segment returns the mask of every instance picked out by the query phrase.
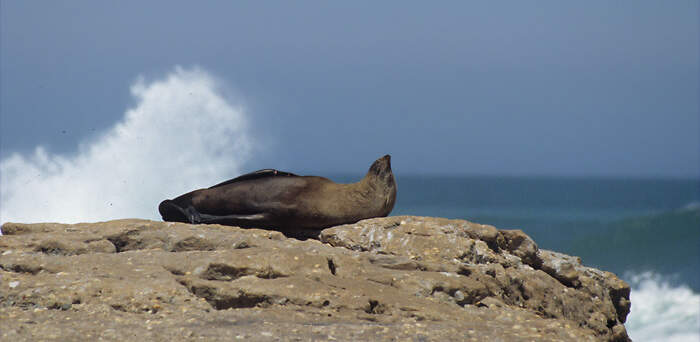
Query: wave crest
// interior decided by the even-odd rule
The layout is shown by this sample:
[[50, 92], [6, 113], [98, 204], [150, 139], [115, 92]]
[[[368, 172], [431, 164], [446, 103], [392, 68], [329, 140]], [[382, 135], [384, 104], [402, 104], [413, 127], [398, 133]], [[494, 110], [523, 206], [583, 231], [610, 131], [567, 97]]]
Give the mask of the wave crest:
[[650, 341], [695, 342], [700, 340], [700, 294], [694, 292], [686, 285], [674, 286], [657, 274], [650, 272], [645, 272], [629, 277], [632, 288], [630, 298], [632, 303], [631, 310], [625, 325], [630, 337], [635, 341]]
[[68, 156], [49, 153], [44, 147], [39, 146], [29, 155], [14, 154], [0, 161], [1, 204], [0, 221], [39, 222], [52, 221], [70, 223], [132, 217], [157, 218], [157, 205], [160, 200], [239, 174], [241, 164], [248, 158], [251, 145], [245, 111], [239, 103], [232, 104], [222, 94], [220, 84], [208, 73], [197, 67], [187, 69], [177, 67], [162, 79], [149, 82], [140, 79], [130, 87], [137, 104], [125, 112], [123, 119], [94, 140], [82, 144], [75, 155]]

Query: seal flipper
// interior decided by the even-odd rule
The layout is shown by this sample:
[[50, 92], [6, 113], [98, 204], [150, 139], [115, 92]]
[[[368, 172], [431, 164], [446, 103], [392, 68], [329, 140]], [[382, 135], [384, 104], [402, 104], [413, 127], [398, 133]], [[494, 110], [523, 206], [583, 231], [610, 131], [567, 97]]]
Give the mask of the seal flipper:
[[212, 215], [200, 213], [191, 205], [183, 208], [171, 200], [163, 200], [159, 206], [159, 211], [164, 221], [177, 222], [196, 224], [220, 224], [233, 223], [237, 225], [247, 226], [254, 225], [259, 222], [268, 218], [267, 214], [263, 213], [247, 215]]
[[196, 224], [201, 223], [201, 218], [199, 213], [194, 207], [190, 206], [184, 209], [171, 200], [165, 200], [160, 203], [159, 207], [159, 211], [164, 221], [179, 222]]
[[183, 209], [176, 204], [171, 200], [163, 200], [159, 205], [158, 209], [162, 217], [163, 221], [177, 222], [190, 223]]
[[208, 188], [210, 189], [237, 182], [248, 180], [263, 178], [267, 177], [282, 176], [287, 176], [298, 177], [298, 175], [289, 172], [281, 171], [273, 169], [264, 169], [255, 171], [226, 181], [215, 185]]
[[211, 224], [221, 224], [232, 223], [246, 227], [257, 223], [268, 218], [268, 215], [264, 213], [257, 213], [259, 214], [243, 215], [219, 215], [199, 214], [200, 223]]

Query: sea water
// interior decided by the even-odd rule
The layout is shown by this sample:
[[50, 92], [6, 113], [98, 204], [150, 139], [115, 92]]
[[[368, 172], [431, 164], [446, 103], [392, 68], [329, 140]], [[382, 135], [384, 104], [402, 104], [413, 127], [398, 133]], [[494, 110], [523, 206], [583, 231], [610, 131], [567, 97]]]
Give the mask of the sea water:
[[[552, 250], [581, 257], [582, 264], [615, 273], [632, 286], [631, 298], [632, 308], [625, 325], [631, 338], [636, 341], [700, 341], [700, 227], [700, 179], [619, 179], [472, 177], [405, 176], [397, 175], [398, 193], [396, 205], [391, 215], [434, 216], [465, 219], [506, 229], [521, 229], [535, 240], [540, 248]], [[350, 182], [360, 177], [339, 177], [333, 179], [342, 182]]]

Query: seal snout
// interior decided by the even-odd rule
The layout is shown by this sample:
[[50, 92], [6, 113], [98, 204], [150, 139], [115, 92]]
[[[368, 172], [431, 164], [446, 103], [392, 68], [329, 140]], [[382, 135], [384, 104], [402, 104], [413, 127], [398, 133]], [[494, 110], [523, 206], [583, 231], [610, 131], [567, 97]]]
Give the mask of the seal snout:
[[391, 156], [388, 154], [387, 154], [382, 157], [376, 160], [375, 163], [380, 163], [386, 165], [390, 170], [391, 166]]

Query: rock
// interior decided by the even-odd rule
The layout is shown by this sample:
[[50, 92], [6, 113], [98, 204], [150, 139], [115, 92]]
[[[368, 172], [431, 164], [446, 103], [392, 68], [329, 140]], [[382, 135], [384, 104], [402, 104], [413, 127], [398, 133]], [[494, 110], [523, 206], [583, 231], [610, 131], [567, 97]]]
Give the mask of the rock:
[[0, 241], [0, 340], [16, 341], [42, 339], [67, 340], [131, 340], [135, 339], [216, 340], [244, 339], [257, 340], [391, 340], [624, 341], [629, 341], [623, 324], [629, 311], [629, 286], [610, 273], [583, 266], [576, 257], [538, 249], [534, 241], [521, 231], [505, 230], [461, 220], [404, 216], [366, 220], [321, 231], [317, 239], [297, 240], [272, 231], [213, 225], [195, 225], [137, 220], [121, 220], [70, 225], [5, 223]]
[[501, 234], [503, 235], [505, 242], [505, 246], [510, 253], [521, 258], [522, 262], [536, 269], [540, 268], [542, 264], [542, 261], [538, 253], [538, 248], [535, 242], [521, 230], [501, 230]]

